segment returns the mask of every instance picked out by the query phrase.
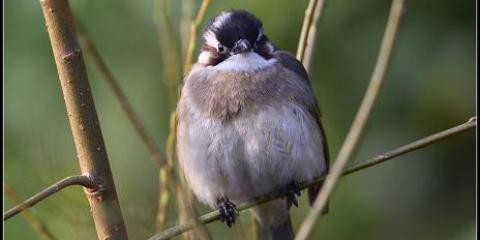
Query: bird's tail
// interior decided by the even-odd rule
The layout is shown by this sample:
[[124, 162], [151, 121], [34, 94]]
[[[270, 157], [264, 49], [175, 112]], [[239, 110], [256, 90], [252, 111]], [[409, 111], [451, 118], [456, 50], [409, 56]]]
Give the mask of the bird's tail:
[[[316, 185], [315, 185], [309, 188], [308, 191], [308, 197], [310, 205], [313, 206], [314, 203], [323, 184], [324, 183]], [[324, 208], [321, 213], [321, 215], [325, 215], [328, 214], [329, 210], [329, 203], [328, 200]]]
[[271, 240], [293, 240], [294, 238], [294, 234], [292, 225], [290, 217], [290, 215], [287, 220], [282, 224], [278, 226], [270, 226], [270, 232]]
[[272, 240], [294, 240], [294, 232], [292, 226], [286, 201], [283, 199], [277, 199], [263, 204], [262, 204], [252, 209], [259, 222], [265, 230], [265, 232], [269, 231]]

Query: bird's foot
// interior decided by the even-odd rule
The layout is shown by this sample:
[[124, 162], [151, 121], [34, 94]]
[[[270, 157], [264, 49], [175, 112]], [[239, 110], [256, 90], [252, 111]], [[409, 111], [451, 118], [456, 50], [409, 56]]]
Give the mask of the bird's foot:
[[220, 218], [221, 222], [225, 222], [228, 227], [231, 227], [235, 222], [236, 218], [238, 215], [238, 211], [236, 208], [235, 204], [231, 202], [228, 198], [224, 197], [221, 198], [217, 200], [220, 216]]
[[288, 208], [289, 208], [293, 205], [295, 205], [297, 207], [298, 207], [298, 203], [297, 196], [300, 196], [301, 194], [300, 188], [299, 184], [295, 181], [291, 181], [289, 185], [282, 191], [282, 199], [284, 198], [286, 199]]

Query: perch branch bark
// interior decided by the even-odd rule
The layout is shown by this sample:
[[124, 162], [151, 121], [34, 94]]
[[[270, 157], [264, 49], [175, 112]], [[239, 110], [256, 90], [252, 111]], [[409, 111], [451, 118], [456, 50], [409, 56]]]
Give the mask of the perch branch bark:
[[89, 177], [98, 187], [94, 189], [84, 189], [89, 202], [97, 233], [99, 239], [127, 239], [127, 234], [117, 196], [105, 146], [103, 139], [88, 80], [81, 50], [77, 40], [71, 10], [67, 0], [40, 0], [41, 5], [53, 51], [70, 124], [82, 174]]

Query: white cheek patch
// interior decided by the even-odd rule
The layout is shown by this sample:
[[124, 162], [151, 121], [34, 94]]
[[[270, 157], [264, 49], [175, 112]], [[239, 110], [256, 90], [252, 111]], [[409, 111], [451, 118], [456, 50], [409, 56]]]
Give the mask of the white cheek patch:
[[208, 67], [216, 70], [229, 71], [253, 71], [261, 69], [272, 66], [277, 60], [273, 58], [267, 60], [254, 52], [250, 52], [248, 53], [236, 54], [226, 59], [220, 63], [214, 66]]
[[211, 56], [210, 52], [206, 51], [202, 51], [199, 56], [198, 58], [198, 62], [202, 64], [206, 64], [205, 65], [209, 64]]

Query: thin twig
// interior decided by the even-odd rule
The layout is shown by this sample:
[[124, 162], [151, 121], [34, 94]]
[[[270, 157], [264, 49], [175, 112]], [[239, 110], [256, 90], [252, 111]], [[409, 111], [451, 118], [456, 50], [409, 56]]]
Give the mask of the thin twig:
[[236, 234], [234, 235], [238, 236], [238, 239], [250, 240], [249, 239], [250, 236], [248, 236], [242, 221], [237, 221], [235, 222]]
[[[183, 70], [184, 76], [190, 69], [193, 61], [192, 57], [196, 46], [198, 30], [203, 22], [205, 15], [210, 3], [210, 0], [202, 0], [195, 19], [191, 24], [190, 29], [184, 61]], [[184, 222], [196, 219], [196, 210], [193, 203], [193, 197], [190, 191], [187, 190], [183, 175], [181, 171], [177, 174], [180, 176], [180, 183], [177, 187], [177, 195], [180, 196], [179, 207], [179, 211], [180, 221], [184, 221]], [[170, 126], [170, 130], [167, 143], [167, 158], [171, 161], [175, 160], [176, 131], [177, 120], [176, 115], [176, 111], [173, 111], [171, 117]], [[204, 239], [210, 239], [210, 235], [206, 227], [198, 224], [195, 230], [197, 237]], [[194, 236], [185, 236], [188, 239]]]
[[39, 202], [50, 196], [55, 193], [69, 186], [75, 185], [79, 185], [91, 189], [96, 189], [95, 184], [92, 179], [87, 176], [80, 175], [78, 176], [70, 176], [63, 179], [51, 185], [28, 199], [24, 201], [12, 208], [3, 213], [3, 219], [4, 221], [16, 215], [22, 211], [33, 206]]
[[187, 47], [188, 46], [189, 36], [192, 20], [194, 18], [194, 14], [196, 14], [197, 13], [193, 11], [196, 9], [196, 0], [185, 0], [181, 2], [181, 6], [179, 24], [179, 29], [181, 45], [180, 47], [181, 51], [181, 56], [185, 56]]
[[[22, 215], [29, 224], [33, 229], [35, 231], [43, 238], [49, 240], [54, 240], [56, 239], [52, 232], [48, 229], [48, 227], [29, 210], [25, 209], [22, 213]], [[3, 182], [3, 188], [6, 196], [14, 203], [20, 203], [21, 201], [20, 197], [18, 195], [7, 183]]]
[[352, 154], [355, 150], [361, 137], [381, 87], [390, 62], [390, 57], [394, 44], [403, 11], [404, 0], [393, 0], [391, 7], [390, 14], [385, 31], [377, 60], [371, 80], [360, 107], [345, 140], [320, 192], [307, 216], [301, 225], [295, 240], [304, 240], [308, 238], [314, 226], [319, 220], [320, 214], [325, 206], [332, 191], [336, 183]]
[[83, 55], [79, 45], [68, 0], [40, 0], [53, 52], [70, 125], [82, 174], [90, 177], [99, 187], [92, 192], [88, 188], [85, 192], [88, 199], [98, 238], [117, 240], [128, 238], [110, 166], [106, 149], [101, 130], [83, 59]]
[[182, 183], [181, 179], [174, 179], [170, 176], [173, 171], [172, 169], [175, 163], [174, 159], [175, 155], [175, 139], [171, 132], [176, 133], [175, 126], [175, 120], [176, 116], [174, 111], [171, 115], [169, 122], [169, 134], [167, 138], [167, 163], [170, 169], [161, 169], [159, 174], [160, 176], [160, 184], [159, 201], [156, 218], [156, 231], [161, 230], [164, 228], [167, 217], [169, 204], [170, 204], [170, 194], [166, 187], [174, 180], [175, 184], [170, 189], [171, 192], [176, 192]]
[[[353, 166], [342, 172], [342, 176], [346, 175], [377, 165], [386, 161], [419, 149], [424, 148], [435, 143], [449, 138], [475, 128], [477, 124], [475, 119], [454, 127], [426, 137], [378, 155], [359, 164]], [[173, 227], [157, 234], [149, 238], [149, 240], [155, 240], [168, 239], [190, 230], [195, 227], [196, 224], [207, 224], [219, 220], [220, 216], [218, 210], [205, 214], [198, 218], [196, 222], [191, 222]], [[281, 191], [263, 196], [239, 205], [237, 210], [242, 211], [266, 202], [273, 200], [282, 196]], [[300, 183], [300, 189], [305, 189], [311, 186], [316, 185], [324, 181], [325, 177], [322, 177], [308, 183]]]
[[[177, 93], [182, 74], [181, 73], [181, 66], [179, 40], [175, 33], [171, 18], [171, 2], [168, 0], [157, 0], [154, 12], [155, 21], [157, 25], [157, 31], [160, 39], [161, 55], [164, 66], [164, 81], [167, 87], [169, 102], [169, 106], [172, 110], [175, 108], [178, 95]], [[168, 216], [168, 210], [170, 203], [170, 192], [175, 193], [180, 183], [179, 178], [172, 178], [174, 163], [171, 159], [172, 158], [171, 153], [173, 148], [170, 147], [169, 141], [171, 133], [170, 132], [167, 139], [166, 154], [166, 160], [169, 167], [168, 169], [160, 169], [159, 174], [159, 197], [157, 209], [155, 226], [157, 231], [164, 229]], [[164, 186], [173, 186], [168, 189]], [[173, 180], [175, 180], [175, 184], [171, 184]]]
[[[170, 131], [167, 140], [167, 161], [173, 166], [175, 158], [176, 116], [175, 107], [179, 94], [179, 88], [182, 74], [177, 74], [178, 67], [174, 66], [180, 63], [178, 53], [180, 52], [176, 43], [173, 39], [175, 35], [173, 29], [171, 18], [169, 1], [159, 1], [161, 8], [162, 14], [156, 14], [156, 16], [161, 16], [163, 21], [158, 21], [160, 29], [162, 26], [166, 31], [158, 31], [164, 33], [165, 37], [162, 42], [162, 46], [164, 62], [170, 65], [165, 69], [172, 69], [172, 74], [169, 74], [167, 84], [169, 86], [170, 100], [172, 111], [170, 119]], [[190, 191], [187, 190], [183, 181], [182, 172], [179, 172], [176, 187], [176, 193], [180, 197], [178, 203], [180, 220], [187, 221], [192, 219], [196, 219], [194, 206]], [[195, 20], [192, 24], [186, 52], [186, 55], [189, 55], [188, 59], [191, 59], [195, 47], [197, 30], [201, 24], [210, 1], [203, 0]], [[162, 220], [166, 216], [158, 216], [158, 214], [163, 214], [169, 203], [168, 199], [164, 199], [157, 212], [157, 219]], [[206, 239], [210, 238], [207, 229], [200, 225], [196, 230], [197, 236]], [[186, 65], [183, 68], [184, 73], [190, 67]], [[170, 177], [167, 177], [162, 179], [168, 182]], [[157, 222], [157, 226], [162, 227], [162, 225]]]
[[195, 19], [192, 23], [190, 28], [189, 39], [187, 46], [186, 53], [184, 60], [184, 71], [185, 73], [189, 71], [191, 67], [193, 59], [193, 54], [195, 49], [197, 38], [198, 30], [203, 22], [206, 12], [210, 3], [210, 0], [202, 0], [202, 2], [198, 11], [197, 15]]
[[[177, 181], [168, 162], [165, 160], [164, 155], [157, 145], [151, 134], [148, 131], [134, 110], [117, 80], [116, 80], [100, 54], [94, 43], [90, 38], [85, 30], [79, 22], [75, 18], [75, 24], [82, 44], [87, 52], [90, 54], [103, 77], [113, 92], [134, 128], [146, 146], [152, 158], [160, 168], [160, 173], [164, 176], [159, 178], [160, 184], [159, 199], [159, 203], [163, 203], [165, 209], [162, 209], [162, 215], [161, 216], [157, 214], [157, 222], [165, 223], [167, 210], [169, 195], [167, 188], [168, 187], [173, 190]], [[172, 179], [171, 181], [167, 181], [167, 179]]]
[[319, 0], [310, 0], [306, 9], [302, 26], [300, 37], [298, 44], [296, 58], [300, 61], [302, 61], [304, 54], [307, 42], [309, 31], [313, 21], [315, 8], [316, 7]]
[[161, 168], [159, 172], [159, 188], [158, 205], [156, 217], [155, 226], [156, 231], [158, 231], [163, 230], [167, 221], [168, 210], [169, 206], [170, 198], [170, 193], [168, 189], [168, 183], [171, 182], [167, 179], [168, 174], [166, 168]]
[[75, 20], [77, 31], [82, 44], [85, 50], [89, 53], [98, 69], [103, 76], [108, 85], [113, 92], [134, 128], [148, 149], [151, 156], [158, 166], [161, 167], [165, 166], [166, 162], [164, 155], [157, 145], [151, 134], [148, 131], [138, 115], [134, 110], [119, 83], [115, 78], [103, 59], [97, 48], [85, 30], [79, 22]]
[[298, 47], [302, 47], [306, 49], [302, 50], [298, 50], [299, 52], [303, 54], [303, 56], [298, 56], [303, 58], [300, 59], [302, 63], [307, 72], [310, 72], [311, 63], [313, 55], [314, 47], [314, 46], [316, 42], [316, 36], [317, 28], [321, 16], [325, 7], [326, 0], [318, 0], [317, 4], [315, 6], [313, 19], [308, 30], [307, 36], [306, 37], [307, 39], [305, 43]]
[[259, 224], [254, 214], [250, 214], [251, 230], [250, 240], [258, 240], [259, 238]]
[[158, 33], [162, 60], [164, 65], [163, 76], [164, 74], [163, 80], [168, 88], [167, 90], [169, 101], [169, 105], [170, 109], [175, 109], [178, 96], [178, 91], [182, 76], [180, 41], [172, 21], [171, 6], [170, 0], [157, 0], [155, 3], [154, 12], [155, 22], [157, 26], [157, 31]]

